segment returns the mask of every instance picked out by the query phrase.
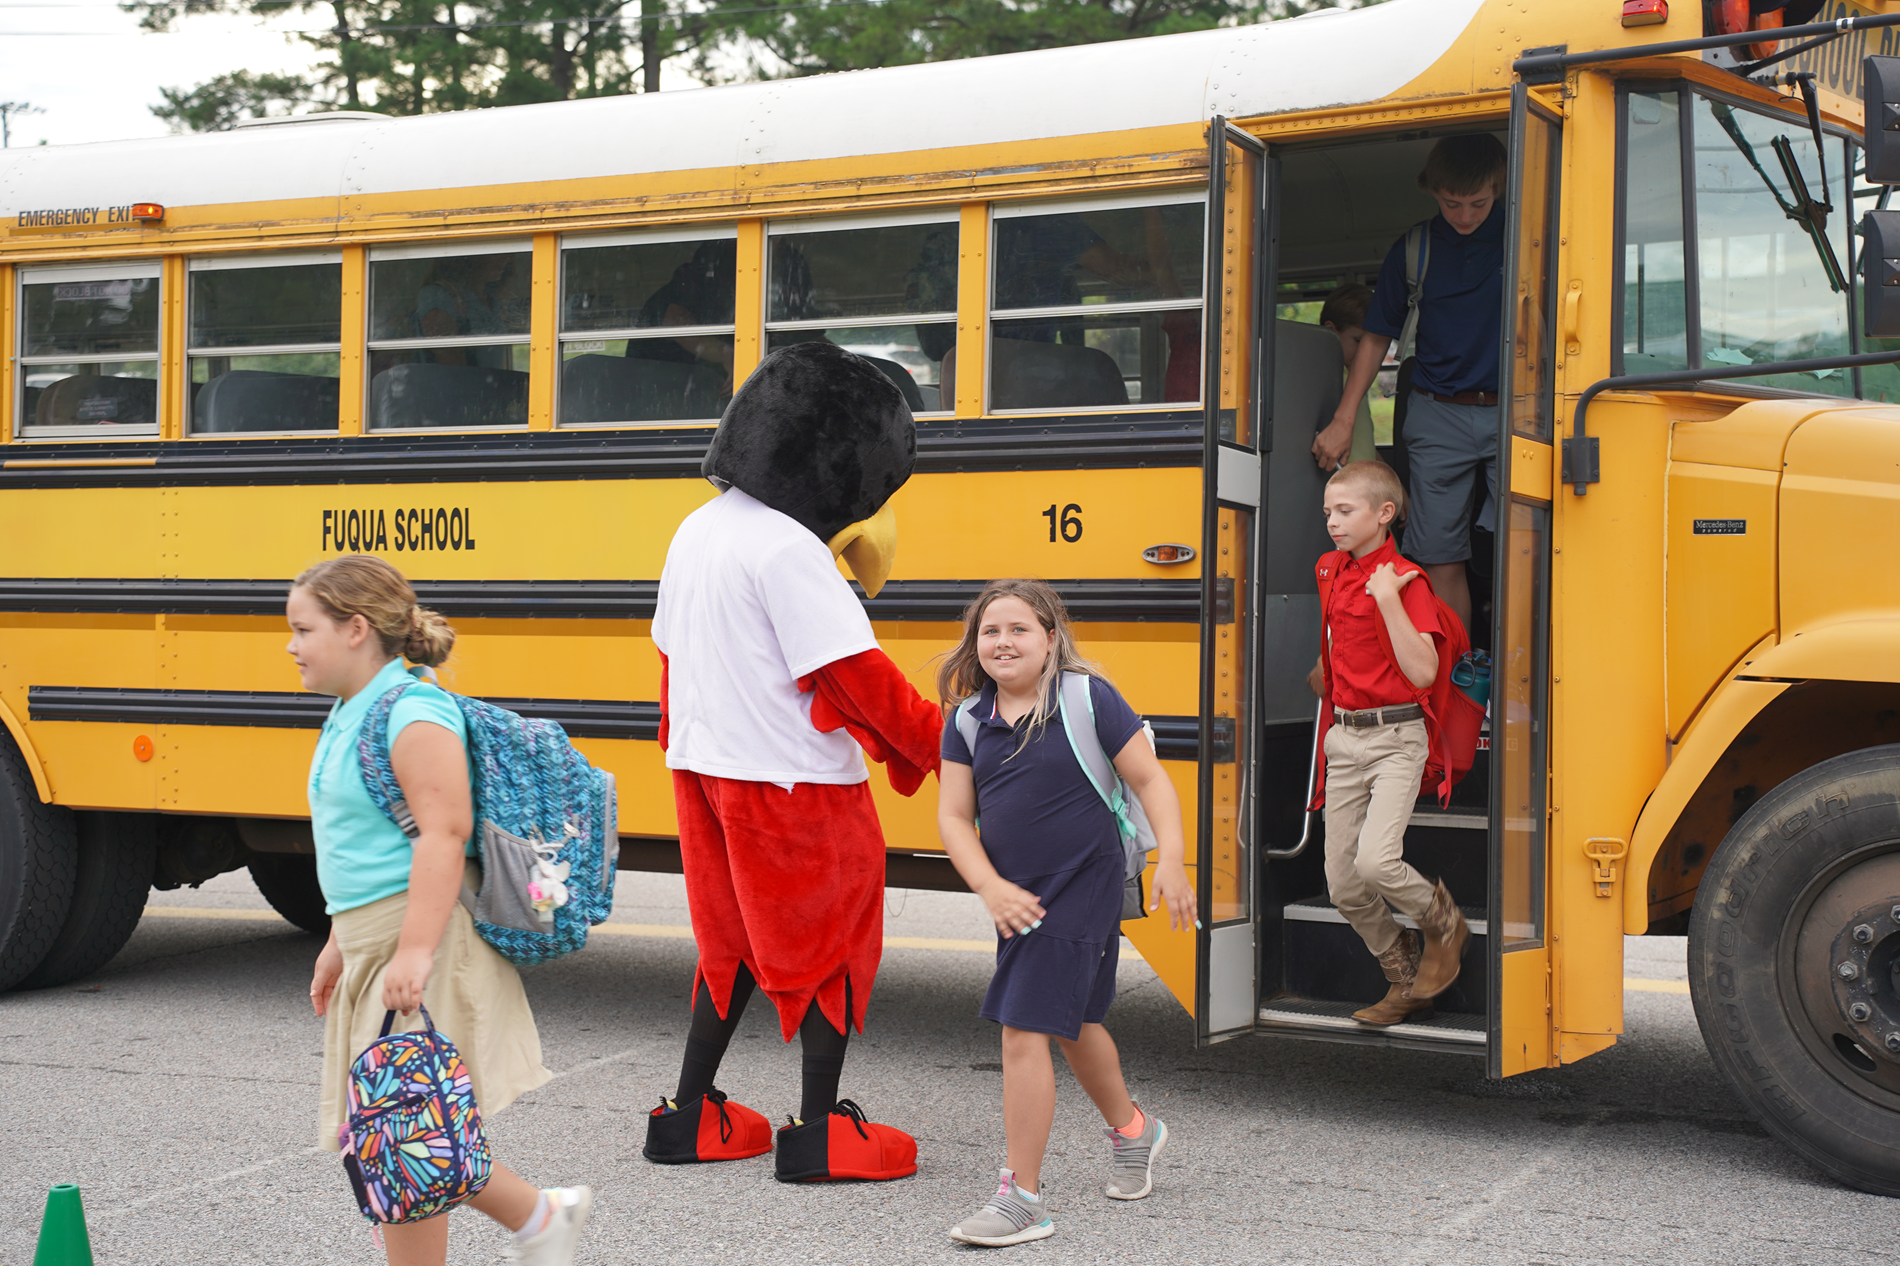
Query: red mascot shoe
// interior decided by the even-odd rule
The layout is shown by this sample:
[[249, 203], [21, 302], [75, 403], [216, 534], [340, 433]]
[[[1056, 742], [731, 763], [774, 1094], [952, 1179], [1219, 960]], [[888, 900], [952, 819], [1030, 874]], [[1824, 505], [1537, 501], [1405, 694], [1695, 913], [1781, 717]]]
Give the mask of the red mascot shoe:
[[780, 1182], [820, 1181], [841, 1179], [884, 1180], [906, 1177], [917, 1172], [915, 1139], [894, 1127], [869, 1122], [858, 1105], [848, 1099], [839, 1101], [824, 1118], [800, 1125], [789, 1125], [779, 1130], [775, 1174]]
[[771, 1150], [773, 1143], [771, 1124], [763, 1115], [732, 1100], [715, 1088], [670, 1112], [664, 1102], [649, 1115], [647, 1141], [642, 1153], [649, 1161], [666, 1165], [750, 1158]]

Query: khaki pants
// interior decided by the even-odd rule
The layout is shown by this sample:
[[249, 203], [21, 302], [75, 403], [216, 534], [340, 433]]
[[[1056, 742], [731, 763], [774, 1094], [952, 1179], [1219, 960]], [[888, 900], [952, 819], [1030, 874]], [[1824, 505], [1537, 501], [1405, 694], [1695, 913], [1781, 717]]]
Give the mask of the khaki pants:
[[1416, 720], [1366, 729], [1352, 729], [1335, 724], [1326, 733], [1324, 749], [1327, 758], [1324, 815], [1326, 834], [1325, 871], [1331, 900], [1376, 956], [1391, 948], [1402, 932], [1386, 903], [1417, 921], [1430, 907], [1435, 887], [1402, 859], [1403, 840], [1429, 753], [1424, 722]]

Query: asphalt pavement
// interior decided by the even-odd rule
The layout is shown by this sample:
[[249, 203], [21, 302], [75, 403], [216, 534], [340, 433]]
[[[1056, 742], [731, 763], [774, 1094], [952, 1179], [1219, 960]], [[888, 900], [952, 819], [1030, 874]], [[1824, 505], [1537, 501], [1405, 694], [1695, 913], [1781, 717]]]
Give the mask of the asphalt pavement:
[[[581, 954], [526, 974], [552, 1082], [488, 1122], [496, 1156], [538, 1184], [591, 1183], [598, 1202], [580, 1262], [909, 1262], [990, 1253], [1034, 1263], [1223, 1262], [1352, 1263], [1863, 1263], [1900, 1261], [1900, 1203], [1846, 1189], [1809, 1168], [1748, 1120], [1708, 1061], [1685, 993], [1628, 993], [1626, 1037], [1616, 1049], [1569, 1067], [1487, 1083], [1475, 1058], [1251, 1038], [1195, 1051], [1189, 1019], [1143, 963], [1125, 955], [1111, 1027], [1134, 1091], [1173, 1131], [1150, 1199], [1120, 1204], [1098, 1194], [1108, 1148], [1085, 1096], [1059, 1072], [1058, 1118], [1044, 1175], [1057, 1235], [1006, 1251], [957, 1247], [944, 1232], [991, 1192], [1003, 1156], [997, 1030], [974, 1014], [988, 979], [987, 920], [969, 895], [889, 892], [886, 954], [865, 1035], [853, 1042], [843, 1093], [919, 1138], [920, 1173], [899, 1183], [786, 1186], [774, 1182], [770, 1157], [712, 1166], [656, 1167], [640, 1159], [645, 1116], [677, 1074], [694, 956], [677, 877], [622, 874], [615, 922]], [[80, 1183], [99, 1264], [381, 1262], [333, 1154], [313, 1150], [321, 1028], [305, 998], [317, 940], [273, 919], [242, 871], [192, 891], [151, 894], [152, 911], [123, 952], [97, 976], [69, 987], [0, 997], [0, 1266], [28, 1266], [48, 1185]], [[720, 1084], [736, 1098], [776, 1118], [796, 1107], [799, 1063], [761, 998], [736, 1039]], [[1680, 938], [1631, 938], [1627, 974], [1654, 982], [1684, 979]], [[451, 1263], [497, 1261], [505, 1235], [476, 1213], [453, 1213]]]

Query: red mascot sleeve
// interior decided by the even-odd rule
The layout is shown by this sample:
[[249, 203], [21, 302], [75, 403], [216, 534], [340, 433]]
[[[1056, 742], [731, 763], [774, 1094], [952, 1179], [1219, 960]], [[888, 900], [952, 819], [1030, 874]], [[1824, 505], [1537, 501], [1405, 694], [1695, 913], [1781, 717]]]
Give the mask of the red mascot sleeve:
[[928, 774], [938, 770], [943, 719], [940, 709], [923, 698], [881, 649], [872, 649], [833, 662], [798, 680], [800, 690], [815, 690], [811, 716], [814, 727], [823, 733], [845, 728], [871, 758], [885, 764], [892, 787], [904, 796], [914, 795]]

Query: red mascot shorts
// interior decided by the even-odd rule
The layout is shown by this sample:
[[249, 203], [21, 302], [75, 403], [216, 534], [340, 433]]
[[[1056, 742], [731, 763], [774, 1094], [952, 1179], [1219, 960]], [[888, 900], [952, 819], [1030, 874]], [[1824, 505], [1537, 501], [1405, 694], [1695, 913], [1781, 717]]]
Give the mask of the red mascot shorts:
[[[849, 1025], [860, 1030], [881, 957], [886, 848], [867, 781], [851, 785], [795, 784], [790, 792], [773, 783], [738, 780], [673, 770], [684, 874], [699, 960], [692, 996], [702, 979], [721, 1018], [727, 1014], [737, 968], [742, 961], [777, 1008], [785, 1040], [789, 1041], [815, 998], [827, 1021], [842, 1033]], [[847, 980], [852, 1014], [846, 1016]]]

